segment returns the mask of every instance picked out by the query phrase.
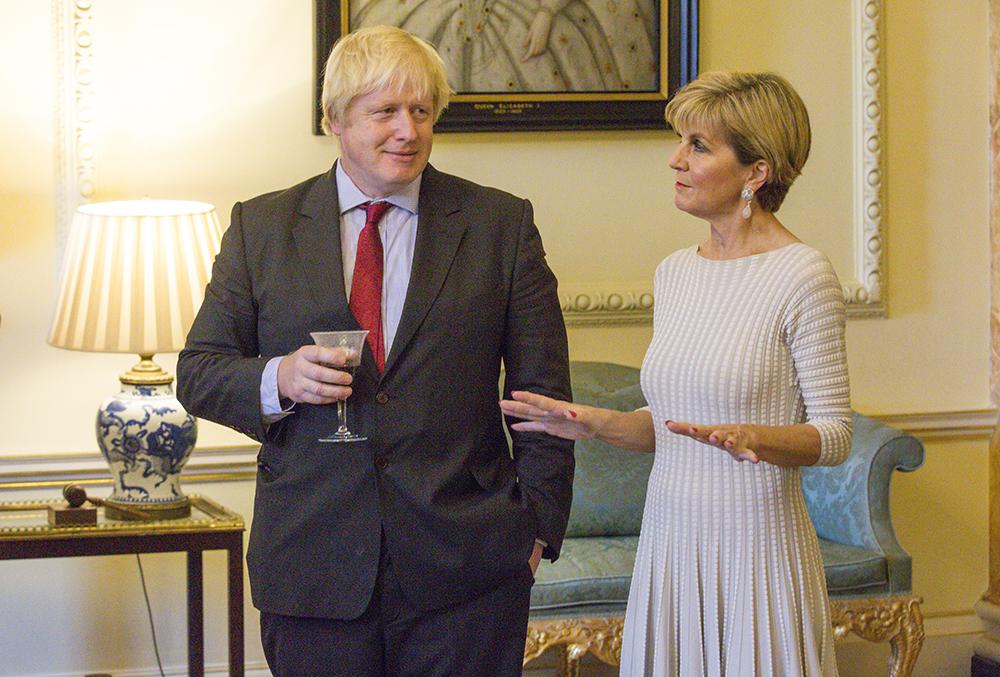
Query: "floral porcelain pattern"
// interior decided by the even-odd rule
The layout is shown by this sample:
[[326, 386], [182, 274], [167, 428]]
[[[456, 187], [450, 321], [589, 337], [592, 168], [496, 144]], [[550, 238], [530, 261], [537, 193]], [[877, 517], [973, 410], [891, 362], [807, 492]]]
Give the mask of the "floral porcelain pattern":
[[184, 498], [179, 482], [181, 470], [193, 449], [197, 434], [197, 421], [180, 406], [169, 385], [123, 385], [121, 392], [105, 401], [98, 412], [96, 423], [98, 439], [101, 451], [111, 469], [114, 486], [112, 500], [130, 502], [173, 502]]

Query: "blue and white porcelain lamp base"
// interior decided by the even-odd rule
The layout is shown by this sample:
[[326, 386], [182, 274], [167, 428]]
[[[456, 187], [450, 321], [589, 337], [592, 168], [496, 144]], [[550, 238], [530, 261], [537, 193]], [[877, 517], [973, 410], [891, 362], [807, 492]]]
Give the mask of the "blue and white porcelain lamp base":
[[172, 385], [173, 377], [152, 361], [152, 355], [141, 355], [141, 362], [120, 377], [121, 391], [103, 403], [97, 414], [96, 431], [100, 449], [110, 468], [113, 482], [113, 494], [105, 500], [105, 515], [112, 519], [130, 520], [145, 519], [171, 519], [189, 516], [191, 511], [189, 501], [180, 488], [181, 471], [195, 445], [197, 434], [197, 420], [186, 412], [174, 396]]

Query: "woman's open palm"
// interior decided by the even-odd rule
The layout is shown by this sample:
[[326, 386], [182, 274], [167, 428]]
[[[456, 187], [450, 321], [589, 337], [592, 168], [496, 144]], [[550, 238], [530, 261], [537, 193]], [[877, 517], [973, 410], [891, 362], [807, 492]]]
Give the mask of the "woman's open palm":
[[512, 400], [501, 400], [500, 405], [503, 414], [526, 420], [511, 425], [512, 430], [526, 432], [543, 432], [561, 438], [574, 440], [594, 438], [597, 433], [597, 420], [595, 408], [555, 399], [525, 391], [512, 391]]

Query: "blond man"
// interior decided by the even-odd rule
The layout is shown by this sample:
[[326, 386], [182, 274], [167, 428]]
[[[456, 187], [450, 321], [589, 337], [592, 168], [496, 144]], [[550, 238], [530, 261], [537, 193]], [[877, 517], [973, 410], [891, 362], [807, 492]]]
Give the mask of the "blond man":
[[[264, 653], [275, 675], [520, 675], [531, 584], [540, 557], [557, 558], [569, 512], [573, 471], [572, 443], [533, 433], [513, 433], [510, 454], [497, 399], [498, 377], [505, 366], [505, 391], [532, 389], [563, 400], [569, 397], [566, 335], [551, 274], [528, 201], [439, 172], [428, 164], [435, 123], [450, 95], [441, 59], [428, 44], [398, 29], [377, 26], [344, 36], [328, 59], [323, 96], [324, 128], [339, 139], [341, 156], [330, 171], [296, 186], [236, 204], [201, 310], [179, 360], [179, 396], [191, 413], [235, 428], [261, 441], [253, 522], [247, 558], [254, 604], [260, 609]], [[361, 364], [352, 376], [342, 366], [350, 356], [341, 349], [312, 345], [310, 331], [368, 328]], [[365, 440], [334, 445], [317, 441], [336, 427], [336, 401], [350, 397], [350, 428]]]

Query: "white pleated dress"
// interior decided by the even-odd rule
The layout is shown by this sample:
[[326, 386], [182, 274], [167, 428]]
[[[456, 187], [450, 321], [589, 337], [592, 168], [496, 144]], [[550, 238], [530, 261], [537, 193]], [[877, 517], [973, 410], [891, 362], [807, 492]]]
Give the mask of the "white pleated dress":
[[621, 670], [623, 676], [742, 677], [804, 677], [837, 675], [823, 565], [816, 536], [803, 501], [799, 469], [735, 461], [726, 452], [668, 432], [665, 420], [707, 424], [738, 423], [781, 425], [808, 422], [817, 428], [822, 438], [820, 465], [838, 465], [851, 451], [851, 417], [844, 337], [845, 312], [842, 288], [827, 257], [806, 245], [796, 242], [773, 251], [732, 260], [710, 260], [699, 256], [697, 247], [680, 250], [661, 262], [654, 277], [654, 334], [641, 370], [642, 388], [653, 416], [656, 446], [625, 623]]

